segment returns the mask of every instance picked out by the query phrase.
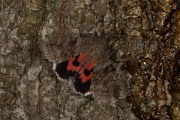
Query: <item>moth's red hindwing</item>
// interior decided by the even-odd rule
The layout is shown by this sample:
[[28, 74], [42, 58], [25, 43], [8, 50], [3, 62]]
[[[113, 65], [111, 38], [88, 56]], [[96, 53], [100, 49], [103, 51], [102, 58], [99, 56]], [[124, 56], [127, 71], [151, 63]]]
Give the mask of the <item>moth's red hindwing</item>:
[[69, 60], [59, 63], [56, 64], [56, 62], [53, 67], [54, 70], [58, 76], [59, 77], [64, 79], [68, 79], [68, 78], [73, 76], [80, 70], [88, 55], [88, 52], [84, 53], [83, 53], [77, 56], [73, 57], [72, 56]]
[[93, 74], [94, 67], [95, 63], [95, 59], [93, 59], [84, 67], [86, 68], [81, 69], [81, 71], [79, 73], [75, 78], [75, 83], [74, 83], [76, 91], [80, 92], [81, 93], [85, 94], [89, 92], [90, 92], [91, 81]]

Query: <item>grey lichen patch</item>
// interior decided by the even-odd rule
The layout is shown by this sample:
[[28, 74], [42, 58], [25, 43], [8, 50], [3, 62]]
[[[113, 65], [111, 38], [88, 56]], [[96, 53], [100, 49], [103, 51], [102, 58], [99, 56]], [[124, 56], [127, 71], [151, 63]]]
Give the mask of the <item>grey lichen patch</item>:
[[7, 72], [8, 71], [4, 68], [1, 68], [0, 70], [0, 74], [6, 74]]
[[30, 68], [27, 74], [28, 76], [28, 80], [33, 81], [35, 80], [41, 71], [42, 70], [42, 66], [36, 66], [38, 67], [34, 67]]

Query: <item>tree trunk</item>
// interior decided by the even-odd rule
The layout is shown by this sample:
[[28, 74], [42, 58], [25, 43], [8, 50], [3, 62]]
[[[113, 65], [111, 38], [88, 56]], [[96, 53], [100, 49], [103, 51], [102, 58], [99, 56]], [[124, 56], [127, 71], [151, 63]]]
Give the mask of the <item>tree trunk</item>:
[[[180, 120], [180, 34], [180, 5], [178, 1], [174, 0], [165, 0], [161, 1], [155, 0], [15, 0], [1, 0], [0, 3], [0, 120], [139, 120], [155, 120], [163, 120], [167, 119]], [[76, 94], [71, 80], [57, 78], [52, 68], [54, 63], [60, 63], [70, 58], [86, 51], [90, 51], [90, 58], [96, 58], [96, 64], [90, 90], [94, 93], [94, 99], [92, 100], [80, 94]]]

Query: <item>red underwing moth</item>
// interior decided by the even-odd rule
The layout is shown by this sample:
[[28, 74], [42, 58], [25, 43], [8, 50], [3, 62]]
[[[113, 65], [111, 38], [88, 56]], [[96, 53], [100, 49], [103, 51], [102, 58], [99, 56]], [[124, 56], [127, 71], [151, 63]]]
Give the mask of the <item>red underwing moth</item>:
[[93, 72], [95, 64], [95, 58], [92, 58], [86, 65], [85, 62], [86, 60], [89, 53], [90, 52], [84, 52], [86, 53], [82, 53], [76, 56], [71, 57], [66, 61], [59, 63], [54, 63], [53, 65], [53, 69], [58, 77], [65, 79], [69, 79], [71, 77], [73, 79], [74, 87], [77, 92], [81, 93], [85, 96], [91, 95], [90, 89], [91, 85], [91, 81], [93, 74]]

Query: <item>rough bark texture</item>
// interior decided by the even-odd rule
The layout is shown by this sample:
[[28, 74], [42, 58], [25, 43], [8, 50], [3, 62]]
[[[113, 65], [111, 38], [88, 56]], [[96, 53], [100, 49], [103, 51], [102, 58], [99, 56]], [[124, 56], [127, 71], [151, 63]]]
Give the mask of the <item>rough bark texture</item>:
[[[180, 4], [178, 0], [1, 0], [0, 3], [0, 120], [139, 120], [155, 120], [180, 120]], [[70, 57], [86, 50], [90, 51], [91, 57], [95, 57], [97, 61], [95, 71], [95, 75], [92, 81], [92, 89], [95, 97], [94, 101], [90, 100], [84, 96], [74, 93], [73, 86], [70, 82], [57, 79], [52, 70], [52, 63], [64, 61]]]

